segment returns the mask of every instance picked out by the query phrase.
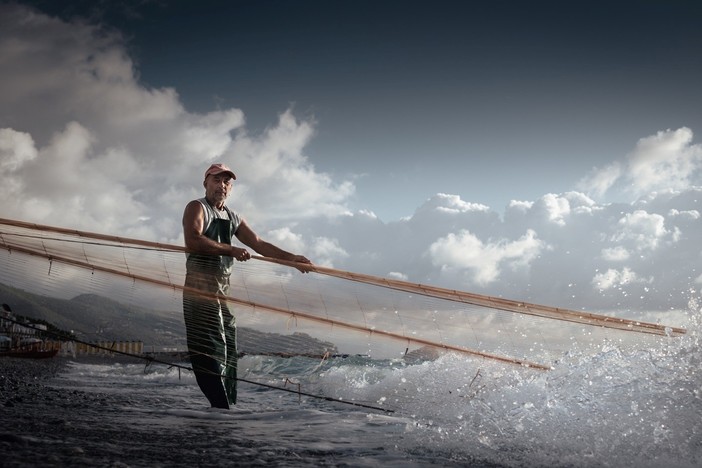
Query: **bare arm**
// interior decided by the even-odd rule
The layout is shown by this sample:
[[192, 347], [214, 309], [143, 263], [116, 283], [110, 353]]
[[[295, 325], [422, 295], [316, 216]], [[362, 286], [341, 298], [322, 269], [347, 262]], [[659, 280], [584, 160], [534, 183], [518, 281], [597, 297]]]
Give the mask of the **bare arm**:
[[[276, 258], [282, 260], [306, 264], [313, 264], [310, 260], [303, 256], [294, 254], [286, 251], [260, 238], [248, 225], [245, 220], [242, 220], [235, 234], [240, 241], [251, 248], [259, 254], [266, 257]], [[305, 272], [309, 271], [308, 269], [298, 268], [301, 271]]]
[[221, 255], [233, 256], [239, 260], [249, 259], [249, 255], [246, 249], [235, 247], [231, 245], [214, 241], [204, 235], [204, 210], [201, 204], [197, 201], [190, 201], [185, 209], [182, 220], [185, 244], [188, 251], [204, 254]]

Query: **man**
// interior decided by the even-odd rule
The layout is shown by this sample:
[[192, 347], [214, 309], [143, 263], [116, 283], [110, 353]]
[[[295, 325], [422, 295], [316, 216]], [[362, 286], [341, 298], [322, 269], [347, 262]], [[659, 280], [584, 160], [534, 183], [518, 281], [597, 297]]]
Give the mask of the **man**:
[[[205, 197], [189, 202], [185, 208], [183, 218], [184, 239], [187, 250], [185, 289], [183, 295], [183, 305], [189, 354], [198, 385], [214, 408], [227, 408], [236, 403], [237, 361], [235, 319], [229, 310], [226, 300], [233, 260], [246, 261], [250, 258], [249, 250], [232, 245], [233, 236], [260, 255], [303, 264], [312, 264], [306, 257], [290, 253], [260, 238], [239, 214], [230, 209], [224, 204], [231, 191], [236, 176], [226, 165], [220, 163], [209, 166], [204, 176]], [[303, 265], [297, 269], [307, 271]]]

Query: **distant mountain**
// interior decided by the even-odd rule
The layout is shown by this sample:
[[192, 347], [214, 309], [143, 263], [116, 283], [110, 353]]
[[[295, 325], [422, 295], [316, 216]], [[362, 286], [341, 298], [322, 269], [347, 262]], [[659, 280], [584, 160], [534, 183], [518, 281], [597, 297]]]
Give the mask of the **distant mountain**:
[[318, 340], [304, 333], [294, 333], [290, 335], [282, 335], [274, 333], [267, 333], [244, 327], [237, 328], [237, 348], [240, 353], [249, 354], [303, 355], [310, 356], [322, 356], [328, 353], [332, 355], [339, 353], [336, 347], [333, 343]]
[[[146, 347], [177, 347], [182, 349], [186, 348], [185, 328], [181, 312], [152, 310], [125, 304], [94, 294], [83, 294], [70, 299], [61, 299], [34, 294], [2, 284], [0, 284], [0, 303], [7, 303], [15, 314], [36, 319], [42, 319], [61, 329], [74, 332], [77, 339], [84, 341], [142, 341]], [[332, 343], [324, 342], [302, 333], [287, 335], [268, 333], [244, 327], [238, 327], [238, 351], [248, 354], [288, 354], [322, 355], [326, 353], [335, 354], [338, 348]]]
[[15, 314], [31, 318], [42, 319], [65, 331], [73, 331], [78, 339], [85, 341], [141, 341], [146, 344], [160, 346], [166, 345], [175, 346], [180, 342], [184, 345], [185, 330], [181, 315], [170, 312], [156, 311], [129, 305], [125, 305], [113, 300], [93, 294], [83, 294], [67, 300], [38, 295], [0, 284], [0, 302], [9, 304]]

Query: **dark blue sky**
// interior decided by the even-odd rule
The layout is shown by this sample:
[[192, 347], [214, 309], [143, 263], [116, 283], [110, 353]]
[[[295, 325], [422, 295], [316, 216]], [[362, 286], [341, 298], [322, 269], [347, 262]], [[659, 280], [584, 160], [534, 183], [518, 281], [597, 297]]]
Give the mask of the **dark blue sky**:
[[459, 195], [465, 201], [485, 203], [500, 213], [510, 199], [532, 200], [546, 193], [570, 190], [591, 169], [625, 157], [640, 139], [662, 130], [686, 126], [698, 133], [702, 128], [702, 98], [698, 88], [702, 80], [702, 1], [565, 2], [561, 1], [422, 2], [378, 1], [297, 1], [55, 2], [49, 0], [29, 2], [46, 12], [67, 17], [81, 15], [118, 29], [128, 38], [131, 55], [146, 86], [175, 88], [189, 111], [203, 112], [234, 107], [244, 110], [251, 133], [276, 123], [277, 115], [292, 105], [296, 116], [316, 119], [317, 134], [306, 153], [316, 168], [339, 178], [357, 177], [357, 208], [371, 209], [387, 221], [408, 214], [437, 191]]

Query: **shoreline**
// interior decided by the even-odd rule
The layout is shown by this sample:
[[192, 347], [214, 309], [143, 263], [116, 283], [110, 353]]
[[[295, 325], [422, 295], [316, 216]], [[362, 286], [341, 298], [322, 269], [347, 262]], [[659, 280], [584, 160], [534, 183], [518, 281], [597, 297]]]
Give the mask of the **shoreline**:
[[67, 364], [67, 359], [60, 357], [56, 357], [44, 359], [32, 359], [12, 357], [0, 357], [0, 408], [10, 408], [26, 400], [40, 397], [47, 388], [45, 382], [58, 374]]
[[145, 422], [134, 416], [144, 412], [158, 411], [158, 399], [143, 401], [126, 392], [109, 393], [84, 391], [52, 385], [51, 381], [71, 362], [108, 363], [124, 363], [124, 358], [99, 357], [77, 358], [59, 357], [43, 360], [3, 357], [0, 362], [0, 463], [3, 468], [19, 468], [81, 466], [158, 467], [229, 466], [234, 463], [240, 466], [325, 466], [336, 465], [336, 452], [322, 453], [312, 450], [303, 458], [285, 448], [276, 449], [266, 440], [247, 438], [244, 431], [237, 437], [233, 437], [231, 432], [221, 430], [216, 419], [190, 424], [186, 418], [166, 429], [157, 421]]
[[116, 419], [124, 419], [123, 408], [135, 405], [128, 395], [88, 392], [51, 385], [51, 380], [56, 376], [71, 362], [112, 363], [125, 361], [102, 357], [77, 358], [63, 357], [36, 360], [32, 359], [3, 357], [0, 361], [0, 419], [3, 423], [0, 427], [0, 459], [4, 468], [26, 468], [38, 466], [62, 467], [67, 466], [121, 466], [140, 467], [197, 465], [200, 461], [189, 456], [181, 449], [177, 440], [166, 444], [161, 436], [155, 434], [147, 427], [134, 427], [127, 431], [104, 422]]

